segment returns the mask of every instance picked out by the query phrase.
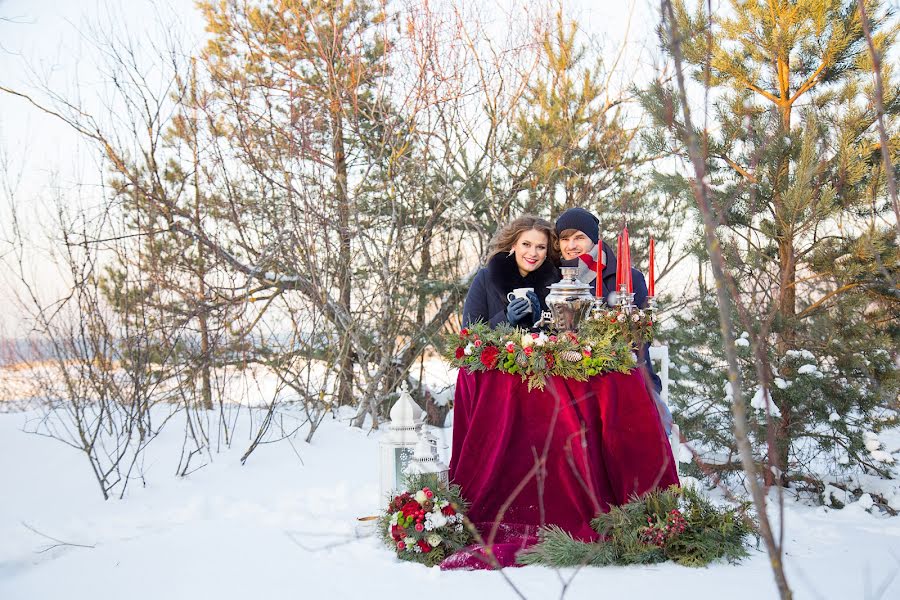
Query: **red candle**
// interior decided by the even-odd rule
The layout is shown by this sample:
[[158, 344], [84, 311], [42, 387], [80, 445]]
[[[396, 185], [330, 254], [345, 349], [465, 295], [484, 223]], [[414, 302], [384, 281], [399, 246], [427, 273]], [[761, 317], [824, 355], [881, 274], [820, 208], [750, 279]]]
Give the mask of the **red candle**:
[[605, 255], [603, 251], [603, 247], [602, 240], [598, 240], [598, 255], [596, 263], [595, 297], [600, 298], [602, 293], [601, 288], [601, 280], [603, 265], [605, 259]]
[[651, 236], [650, 240], [649, 255], [649, 282], [648, 295], [651, 297], [655, 297], [655, 241]]
[[617, 238], [617, 253], [616, 251], [617, 260], [616, 271], [617, 269], [616, 278], [616, 293], [618, 293], [621, 285], [623, 282], [623, 275], [624, 277], [622, 266], [623, 253], [622, 250], [622, 238], [620, 234]]
[[624, 274], [624, 281], [626, 285], [626, 293], [633, 293], [632, 283], [631, 268], [630, 244], [627, 226], [623, 229], [623, 252], [625, 256], [622, 262], [625, 273]]

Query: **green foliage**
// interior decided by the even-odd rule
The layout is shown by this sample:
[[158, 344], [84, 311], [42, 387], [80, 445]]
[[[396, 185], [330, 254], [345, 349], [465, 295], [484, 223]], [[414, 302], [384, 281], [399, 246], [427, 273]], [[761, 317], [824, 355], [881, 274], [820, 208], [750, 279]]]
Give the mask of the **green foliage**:
[[672, 561], [685, 566], [702, 567], [720, 559], [735, 563], [747, 556], [747, 540], [757, 530], [748, 512], [749, 504], [733, 508], [718, 508], [697, 490], [672, 486], [665, 490], [655, 490], [622, 506], [612, 508], [592, 521], [592, 525], [601, 537], [601, 541], [590, 543], [576, 540], [556, 526], [541, 529], [538, 544], [520, 553], [517, 558], [522, 564], [542, 564], [559, 567], [647, 564]]
[[[492, 330], [486, 323], [476, 323], [456, 333], [447, 334], [444, 339], [444, 356], [454, 367], [477, 371], [497, 370], [521, 377], [522, 381], [527, 381], [529, 390], [536, 388], [543, 389], [548, 376], [557, 376], [584, 381], [589, 377], [606, 372], [627, 372], [634, 368], [635, 362], [632, 350], [635, 339], [645, 339], [654, 324], [651, 319], [638, 322], [612, 320], [605, 316], [599, 319], [585, 319], [578, 332], [536, 333], [502, 324]], [[650, 319], [649, 313], [643, 318]]]
[[[792, 0], [776, 3], [753, 0], [732, 0], [731, 10], [705, 14], [706, 4], [675, 3], [677, 24], [682, 34], [685, 66], [695, 85], [709, 82], [712, 104], [705, 130], [695, 132], [705, 152], [706, 191], [716, 216], [728, 283], [742, 307], [732, 307], [736, 338], [747, 332], [738, 349], [744, 396], [748, 403], [765, 383], [775, 406], [776, 455], [787, 480], [814, 477], [857, 465], [886, 472], [860, 449], [859, 428], [877, 430], [881, 425], [873, 418], [879, 409], [894, 407], [900, 382], [889, 364], [897, 358], [900, 266], [893, 213], [886, 191], [873, 103], [872, 64], [866, 48], [855, 0]], [[709, 258], [699, 229], [692, 248], [699, 264], [699, 293], [663, 334], [678, 371], [671, 391], [677, 418], [688, 438], [737, 464], [722, 339], [715, 301], [709, 296]], [[641, 101], [655, 125], [644, 140], [655, 149], [684, 157], [686, 133], [675, 88], [657, 82], [641, 93]], [[886, 54], [895, 42], [898, 25], [882, 1], [867, 2], [876, 47]], [[900, 94], [890, 63], [884, 65], [886, 123], [894, 156], [900, 149], [897, 132]], [[658, 172], [653, 181], [659, 191], [691, 198], [691, 178], [679, 172]], [[749, 409], [752, 442], [759, 461], [767, 458], [764, 411]], [[814, 364], [818, 375], [798, 370]]]

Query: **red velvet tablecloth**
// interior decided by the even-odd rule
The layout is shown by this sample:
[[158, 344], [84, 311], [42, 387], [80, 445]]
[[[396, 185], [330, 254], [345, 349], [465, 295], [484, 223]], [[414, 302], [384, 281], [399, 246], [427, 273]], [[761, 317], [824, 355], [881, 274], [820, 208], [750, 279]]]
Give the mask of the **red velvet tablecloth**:
[[[529, 390], [519, 377], [497, 371], [471, 373], [460, 369], [455, 396], [450, 480], [461, 486], [463, 495], [471, 504], [468, 513], [502, 567], [515, 564], [515, 551], [534, 543], [539, 525], [555, 524], [582, 540], [597, 539], [589, 521], [611, 505], [625, 504], [631, 496], [678, 483], [673, 456], [654, 403], [639, 372], [602, 374], [583, 382], [557, 377], [549, 378], [543, 390]], [[442, 568], [491, 568], [471, 549], [446, 558]]]

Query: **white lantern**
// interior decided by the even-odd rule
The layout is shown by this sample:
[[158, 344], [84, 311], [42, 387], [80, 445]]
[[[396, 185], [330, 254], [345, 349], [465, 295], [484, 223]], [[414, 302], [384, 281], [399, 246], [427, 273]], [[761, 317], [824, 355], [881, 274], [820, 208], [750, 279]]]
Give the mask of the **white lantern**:
[[410, 475], [421, 475], [432, 474], [437, 476], [439, 480], [445, 483], [449, 483], [449, 469], [441, 460], [438, 453], [437, 444], [437, 439], [428, 435], [423, 433], [420, 437], [419, 441], [416, 446], [412, 460], [407, 468], [406, 473]]
[[387, 501], [403, 487], [405, 470], [413, 459], [415, 447], [419, 440], [418, 432], [425, 412], [415, 403], [410, 395], [407, 383], [404, 381], [401, 385], [400, 397], [390, 410], [390, 421], [387, 434], [382, 437], [380, 444], [380, 501]]

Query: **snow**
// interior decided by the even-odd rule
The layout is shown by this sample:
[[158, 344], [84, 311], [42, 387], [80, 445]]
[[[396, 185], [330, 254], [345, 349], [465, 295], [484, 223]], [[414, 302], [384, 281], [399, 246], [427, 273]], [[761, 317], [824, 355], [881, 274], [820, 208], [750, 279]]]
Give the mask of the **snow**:
[[803, 364], [798, 370], [798, 374], [808, 374], [821, 379], [824, 375], [819, 370], [816, 364]]
[[756, 388], [757, 389], [751, 401], [751, 406], [761, 411], [765, 411], [767, 403], [772, 417], [780, 417], [781, 415], [780, 410], [771, 399], [761, 386]]
[[735, 345], [741, 347], [749, 347], [750, 343], [748, 339], [742, 337], [735, 340]]
[[[102, 501], [84, 457], [61, 443], [21, 431], [37, 412], [0, 413], [0, 473], [4, 493], [0, 494], [0, 596], [3, 600], [48, 599], [83, 600], [148, 600], [277, 598], [390, 599], [420, 590], [431, 599], [512, 598], [516, 595], [500, 574], [489, 572], [445, 572], [399, 561], [375, 538], [374, 524], [357, 520], [378, 511], [378, 443], [381, 433], [348, 427], [349, 411], [325, 420], [309, 445], [302, 430], [288, 441], [261, 445], [242, 467], [239, 460], [251, 437], [253, 409], [241, 410], [233, 448], [213, 455], [210, 464], [182, 479], [172, 475], [181, 449], [182, 424], [178, 415], [148, 449], [144, 466], [147, 485], [132, 481], [124, 500]], [[883, 517], [862, 498], [844, 510], [808, 506], [788, 500], [785, 511], [787, 575], [798, 599], [819, 597], [852, 598], [888, 581], [883, 597], [900, 595], [900, 580], [889, 580], [900, 552], [900, 518]], [[776, 597], [767, 555], [756, 548], [741, 565], [717, 564], [705, 569], [684, 568], [673, 564], [562, 570], [564, 579], [573, 578], [564, 597], [573, 599], [615, 596], [658, 599], [662, 589], [693, 600], [719, 599], [725, 589], [730, 600]], [[504, 572], [526, 599], [559, 597], [564, 587], [556, 570], [528, 567]], [[900, 504], [896, 482], [882, 481], [885, 496]], [[58, 546], [46, 537], [92, 547]], [[446, 446], [453, 432], [436, 430]]]
[[870, 451], [870, 456], [875, 460], [884, 463], [890, 464], [894, 463], [894, 459], [892, 455], [885, 451], [876, 449]]
[[810, 351], [806, 349], [801, 349], [799, 350], [789, 350], [786, 352], [786, 356], [803, 360], [811, 361], [815, 364], [816, 359], [814, 354]]
[[775, 377], [774, 382], [775, 386], [779, 389], [785, 389], [791, 386], [791, 381], [787, 381], [780, 377]]

